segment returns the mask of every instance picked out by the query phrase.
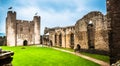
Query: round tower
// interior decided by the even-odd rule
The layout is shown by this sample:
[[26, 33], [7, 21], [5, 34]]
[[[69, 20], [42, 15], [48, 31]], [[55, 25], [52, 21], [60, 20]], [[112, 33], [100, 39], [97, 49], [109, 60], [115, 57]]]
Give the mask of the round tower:
[[40, 16], [34, 16], [33, 23], [34, 21], [34, 44], [40, 44]]
[[7, 42], [7, 46], [15, 46], [16, 42], [16, 37], [15, 39], [16, 35], [16, 12], [14, 11], [9, 11], [7, 12], [6, 23], [6, 30]]

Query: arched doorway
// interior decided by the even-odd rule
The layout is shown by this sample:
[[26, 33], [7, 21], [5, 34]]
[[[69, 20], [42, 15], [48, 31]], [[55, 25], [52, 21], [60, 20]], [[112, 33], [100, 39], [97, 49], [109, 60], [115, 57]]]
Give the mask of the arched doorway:
[[74, 46], [74, 34], [72, 34], [74, 33], [70, 34], [70, 46], [73, 50]]
[[81, 47], [78, 43], [74, 51], [76, 52], [80, 52]]
[[92, 22], [93, 21], [90, 21], [87, 27], [88, 39], [88, 45], [89, 49], [94, 49], [95, 48], [94, 43], [94, 32], [95, 34], [94, 26]]
[[23, 41], [23, 46], [27, 46], [28, 45], [28, 41], [26, 40]]

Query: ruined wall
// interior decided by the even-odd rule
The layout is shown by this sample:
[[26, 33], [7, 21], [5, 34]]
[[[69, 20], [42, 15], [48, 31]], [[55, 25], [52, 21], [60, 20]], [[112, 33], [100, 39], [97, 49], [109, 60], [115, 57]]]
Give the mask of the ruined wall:
[[[66, 30], [66, 46], [67, 48], [71, 48], [71, 44], [74, 43], [75, 44], [74, 40], [71, 41], [72, 38], [71, 39], [71, 34], [75, 35], [74, 34], [75, 32], [74, 26], [70, 27], [67, 27]], [[73, 35], [73, 39], [74, 37]], [[72, 43], [72, 41], [73, 41], [73, 42]]]
[[[93, 26], [93, 31], [94, 35], [92, 34], [93, 39], [89, 39], [92, 40], [93, 40], [94, 47], [95, 49], [108, 51], [109, 49], [108, 45], [108, 41], [107, 28], [104, 26], [107, 26], [104, 15], [100, 12], [94, 11], [96, 12], [91, 12], [84, 16], [82, 19], [78, 20], [76, 24], [75, 25], [75, 32], [76, 38], [75, 36], [76, 40], [75, 38], [76, 42], [75, 40], [76, 44], [75, 42], [76, 46], [78, 44], [80, 44], [81, 48], [84, 49], [89, 49], [90, 48], [89, 46], [89, 42], [88, 35], [89, 37], [88, 32], [88, 25], [91, 23]], [[106, 41], [105, 39], [106, 37]]]
[[[45, 31], [49, 33], [49, 40], [51, 40], [53, 44], [53, 46], [57, 46], [67, 48], [71, 48], [70, 45], [71, 47], [71, 43], [70, 39], [71, 39], [70, 35], [73, 34], [74, 36], [74, 26], [68, 26], [66, 27], [58, 27], [45, 29]], [[74, 45], [74, 42], [73, 43]]]
[[[75, 26], [60, 27], [50, 28], [45, 29], [45, 33], [49, 33], [49, 40], [52, 40], [53, 46], [58, 46], [66, 48], [74, 48], [74, 50], [77, 46], [78, 43], [81, 47], [81, 49], [85, 49], [90, 50], [88, 49], [93, 49], [101, 51], [107, 51], [107, 52], [109, 51], [108, 36], [108, 26], [107, 28], [108, 24], [107, 17], [102, 14], [103, 13], [96, 11], [92, 11], [94, 12], [91, 12], [84, 16], [82, 19], [78, 20], [76, 24], [75, 25]], [[60, 42], [61, 40], [61, 44]], [[61, 37], [63, 38], [60, 38]]]
[[109, 36], [110, 50], [110, 55], [111, 53], [110, 57], [110, 61], [111, 65], [112, 63], [116, 63], [119, 59], [120, 61], [120, 34], [119, 36], [120, 32], [120, 3], [119, 5], [120, 1], [120, 0], [107, 0], [107, 6], [108, 20], [109, 18], [108, 22], [112, 23], [110, 24], [111, 26], [111, 30], [109, 32]]
[[51, 28], [53, 29], [49, 29], [49, 39], [52, 40], [53, 46], [58, 46], [63, 47], [65, 43], [63, 42], [65, 42], [64, 38], [65, 40], [63, 29], [61, 28]]

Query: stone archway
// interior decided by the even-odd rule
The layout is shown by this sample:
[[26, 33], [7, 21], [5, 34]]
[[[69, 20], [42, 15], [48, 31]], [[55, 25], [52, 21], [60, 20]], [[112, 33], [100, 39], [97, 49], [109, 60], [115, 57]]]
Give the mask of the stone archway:
[[26, 40], [23, 41], [23, 46], [27, 46], [28, 45], [28, 41]]
[[80, 52], [81, 47], [78, 43], [74, 51], [76, 52]]

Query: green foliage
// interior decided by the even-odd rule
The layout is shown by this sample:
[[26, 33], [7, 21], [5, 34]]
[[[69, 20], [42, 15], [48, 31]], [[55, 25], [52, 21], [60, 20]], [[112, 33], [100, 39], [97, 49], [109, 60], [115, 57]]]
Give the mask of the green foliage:
[[30, 46], [22, 47], [7, 47], [3, 46], [1, 47], [5, 50], [9, 50], [14, 51], [15, 55], [14, 53], [12, 64], [14, 65], [12, 66], [99, 66], [99, 65], [93, 62], [82, 58], [72, 54], [56, 50], [51, 48], [43, 47]]

